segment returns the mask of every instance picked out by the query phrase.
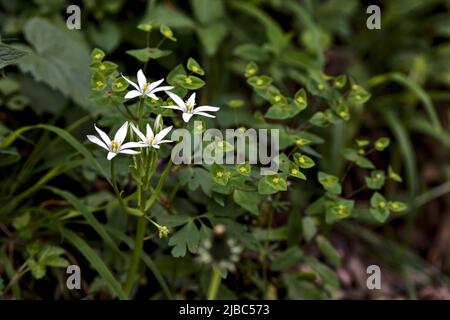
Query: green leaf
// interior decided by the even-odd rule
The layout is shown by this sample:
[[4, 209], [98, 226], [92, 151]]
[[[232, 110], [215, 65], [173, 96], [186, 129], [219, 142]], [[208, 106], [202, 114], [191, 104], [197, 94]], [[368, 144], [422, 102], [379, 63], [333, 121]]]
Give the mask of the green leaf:
[[105, 57], [105, 52], [103, 50], [96, 48], [94, 48], [91, 53], [91, 62], [101, 62]]
[[320, 234], [316, 239], [316, 243], [322, 253], [331, 263], [337, 267], [340, 267], [341, 263], [340, 256], [339, 254], [329, 241], [324, 237]]
[[296, 92], [296, 93], [294, 97], [294, 101], [300, 111], [304, 110], [307, 106], [307, 97], [305, 89], [304, 90], [303, 88]]
[[339, 199], [339, 200], [332, 202], [331, 203], [326, 205], [326, 222], [329, 224], [333, 223], [334, 221], [344, 219], [350, 216], [353, 210], [354, 206], [354, 200]]
[[28, 224], [30, 220], [31, 217], [29, 212], [26, 212], [26, 213], [14, 218], [12, 222], [13, 227], [17, 230], [19, 230], [25, 228]]
[[158, 48], [141, 48], [143, 49], [138, 49], [130, 50], [126, 51], [126, 53], [134, 57], [140, 61], [144, 63], [150, 61], [148, 60], [153, 59], [155, 60], [169, 55], [172, 54], [172, 50], [162, 50]]
[[338, 278], [335, 272], [327, 266], [315, 258], [310, 256], [306, 256], [305, 261], [311, 268], [321, 279], [324, 286], [326, 290], [333, 292], [338, 291], [340, 287]]
[[106, 80], [104, 76], [99, 72], [94, 72], [91, 78], [91, 86], [93, 90], [98, 91], [102, 91], [106, 86]]
[[271, 84], [272, 80], [273, 79], [268, 76], [264, 75], [260, 76], [253, 76], [247, 79], [247, 83], [248, 83], [253, 87], [259, 89], [265, 88], [269, 86]]
[[315, 166], [315, 162], [309, 157], [305, 155], [303, 155], [299, 153], [295, 153], [293, 157], [295, 162], [299, 167], [303, 169], [307, 169], [312, 167]]
[[100, 224], [91, 211], [76, 197], [72, 193], [57, 188], [51, 187], [46, 187], [51, 191], [56, 194], [64, 198], [76, 209], [81, 213], [88, 223], [97, 233], [108, 246], [112, 249], [118, 253], [121, 253], [117, 246], [108, 233], [107, 233], [102, 224]]
[[260, 200], [259, 196], [256, 192], [244, 191], [237, 189], [235, 189], [233, 193], [233, 198], [234, 202], [243, 208], [254, 214], [258, 215], [259, 213], [258, 205]]
[[65, 95], [70, 97], [77, 103], [91, 112], [94, 111], [91, 107], [88, 97], [90, 92], [90, 87], [89, 83], [90, 73], [89, 67], [90, 63], [90, 55], [88, 49], [79, 42], [44, 18], [34, 17], [26, 21], [24, 28], [24, 35], [27, 41], [33, 46], [34, 50], [28, 55], [23, 57], [17, 64], [22, 72], [30, 72], [37, 81], [41, 81], [47, 84], [52, 88], [59, 90]]
[[214, 163], [212, 166], [211, 172], [213, 179], [217, 184], [222, 185], [224, 186], [228, 184], [231, 174], [231, 173], [226, 170], [224, 166]]
[[121, 299], [127, 299], [127, 295], [123, 292], [121, 284], [117, 281], [111, 272], [105, 264], [102, 259], [84, 240], [71, 230], [70, 230], [63, 227], [59, 229], [64, 238], [73, 244], [78, 250], [88, 261], [91, 267], [94, 268], [105, 281], [113, 292]]
[[45, 265], [40, 263], [33, 259], [29, 259], [28, 261], [27, 259], [27, 265], [31, 272], [33, 276], [36, 280], [42, 279], [46, 274], [46, 267]]
[[299, 263], [301, 261], [303, 254], [299, 247], [295, 246], [293, 246], [284, 251], [279, 255], [272, 260], [271, 269], [271, 270], [276, 271], [285, 271], [295, 266], [295, 264]]
[[68, 143], [87, 159], [104, 177], [110, 183], [109, 175], [105, 171], [103, 167], [92, 155], [86, 147], [85, 147], [69, 133], [63, 129], [51, 125], [41, 124], [31, 126], [26, 126], [19, 129], [13, 132], [3, 139], [0, 145], [1, 148], [6, 148], [12, 144], [22, 134], [27, 131], [37, 129], [43, 129], [54, 133], [64, 140]]
[[317, 232], [317, 221], [315, 218], [309, 217], [304, 217], [302, 220], [302, 229], [305, 240], [309, 242], [315, 235]]
[[3, 43], [0, 43], [0, 69], [2, 69], [7, 66], [13, 64], [17, 63], [19, 59], [29, 54], [28, 52]]
[[342, 188], [339, 182], [339, 178], [333, 175], [332, 175], [319, 171], [318, 174], [318, 180], [320, 183], [324, 188], [326, 190], [332, 193], [339, 194], [341, 193], [342, 189]]
[[389, 209], [389, 204], [384, 197], [384, 196], [377, 192], [375, 192], [372, 196], [370, 200], [370, 206], [371, 204], [370, 212], [375, 219], [382, 223], [386, 221], [388, 217], [390, 212]]
[[178, 40], [174, 37], [173, 32], [170, 27], [166, 26], [168, 25], [161, 24], [160, 27], [160, 33], [166, 38], [171, 40], [172, 41], [176, 42]]
[[201, 79], [195, 76], [190, 75], [188, 76], [181, 74], [180, 74], [175, 77], [175, 83], [180, 85], [182, 87], [191, 90], [195, 90], [199, 89], [205, 85], [205, 82]]
[[4, 148], [0, 149], [0, 167], [7, 166], [13, 164], [17, 162], [21, 159], [21, 157], [19, 153], [15, 147], [11, 147], [13, 148]]
[[401, 183], [402, 181], [402, 177], [397, 173], [393, 170], [391, 166], [388, 166], [388, 175], [389, 179], [390, 179], [394, 181], [399, 182]]
[[215, 55], [220, 45], [223, 44], [223, 41], [227, 34], [228, 30], [225, 24], [221, 22], [217, 22], [207, 25], [209, 26], [200, 27], [196, 29], [198, 35], [207, 55], [211, 56]]
[[374, 190], [378, 190], [382, 188], [384, 186], [385, 182], [385, 175], [383, 171], [377, 170], [371, 172], [371, 176], [369, 177], [365, 177], [365, 181], [368, 188]]
[[284, 34], [282, 29], [270, 15], [250, 3], [239, 1], [232, 2], [232, 6], [252, 16], [258, 20], [264, 27], [267, 38], [270, 43], [274, 49], [278, 50], [286, 44], [287, 44], [287, 40]]
[[171, 252], [174, 257], [184, 257], [186, 253], [186, 248], [192, 253], [196, 253], [199, 245], [200, 237], [200, 233], [194, 222], [190, 221], [174, 234], [170, 239], [168, 244], [174, 247]]
[[285, 179], [281, 176], [277, 174], [273, 175], [267, 175], [260, 179], [258, 185], [258, 192], [261, 194], [271, 194], [275, 193], [279, 191], [286, 191], [287, 189], [287, 183]]
[[251, 166], [249, 164], [245, 164], [245, 163], [243, 164], [237, 164], [235, 168], [238, 173], [239, 174], [245, 176], [250, 176], [251, 172]]
[[246, 67], [245, 70], [245, 77], [250, 77], [256, 75], [256, 74], [258, 70], [258, 66], [253, 62], [249, 62]]
[[382, 151], [388, 147], [390, 143], [390, 139], [386, 137], [382, 137], [382, 138], [377, 139], [375, 143], [375, 149], [378, 151]]
[[117, 77], [113, 82], [111, 87], [113, 92], [121, 92], [125, 91], [128, 87], [129, 83], [124, 79], [121, 77]]
[[149, 22], [140, 23], [137, 27], [138, 29], [148, 33], [153, 29], [153, 25], [152, 21], [147, 21]]
[[273, 119], [282, 120], [291, 118], [298, 114], [301, 110], [296, 104], [292, 103], [287, 104], [285, 103], [280, 103], [273, 105], [270, 107], [265, 115], [265, 117], [269, 119]]
[[289, 168], [289, 176], [295, 177], [300, 179], [305, 180], [307, 179], [305, 175], [300, 171], [298, 166], [295, 164], [291, 162]]
[[198, 21], [202, 24], [208, 24], [213, 22], [221, 18], [224, 14], [224, 2], [221, 0], [191, 0], [192, 9], [195, 16]]
[[199, 75], [204, 75], [205, 73], [205, 72], [201, 67], [199, 63], [197, 61], [191, 57], [188, 60], [187, 65], [187, 69]]
[[348, 99], [349, 103], [354, 104], [363, 104], [369, 100], [371, 96], [372, 95], [368, 92], [362, 87], [356, 84], [352, 84], [351, 89], [349, 93]]
[[402, 202], [398, 201], [391, 201], [393, 202], [389, 202], [389, 209], [394, 212], [400, 212], [404, 211], [408, 208], [406, 204]]
[[374, 169], [375, 167], [375, 166], [371, 161], [366, 158], [362, 156], [359, 156], [356, 160], [355, 162], [359, 167], [369, 169]]

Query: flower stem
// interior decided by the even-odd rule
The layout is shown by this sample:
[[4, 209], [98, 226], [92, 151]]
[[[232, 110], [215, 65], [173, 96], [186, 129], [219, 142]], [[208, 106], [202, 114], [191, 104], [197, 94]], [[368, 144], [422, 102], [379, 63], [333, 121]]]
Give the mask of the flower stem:
[[138, 117], [138, 127], [140, 128], [143, 116], [144, 111], [144, 107], [145, 97], [141, 97], [139, 106]]
[[114, 157], [111, 161], [111, 180], [113, 188], [117, 196], [120, 197], [120, 192], [117, 186], [115, 170], [115, 161]]
[[217, 266], [213, 266], [213, 269], [211, 278], [207, 295], [207, 300], [215, 300], [216, 298], [221, 281], [221, 272], [219, 267]]
[[[131, 290], [137, 273], [142, 252], [147, 221], [144, 215], [138, 218], [136, 234], [134, 243], [134, 247], [131, 264], [127, 276], [127, 280], [125, 284], [124, 289], [125, 293], [129, 296]], [[144, 212], [145, 203], [144, 192], [142, 186], [140, 185], [138, 194], [139, 200], [139, 207], [142, 212]]]

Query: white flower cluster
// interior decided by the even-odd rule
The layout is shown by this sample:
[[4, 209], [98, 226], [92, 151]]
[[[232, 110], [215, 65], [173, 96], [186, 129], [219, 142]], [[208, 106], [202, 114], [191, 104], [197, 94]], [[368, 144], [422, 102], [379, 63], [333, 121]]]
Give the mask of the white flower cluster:
[[[87, 135], [87, 139], [108, 151], [107, 159], [110, 160], [120, 153], [125, 154], [139, 154], [139, 151], [134, 150], [135, 148], [152, 147], [159, 150], [161, 143], [168, 143], [173, 141], [164, 139], [171, 130], [172, 126], [163, 129], [163, 121], [161, 115], [158, 115], [155, 120], [153, 130], [147, 122], [146, 127], [146, 134], [144, 135], [134, 124], [126, 122], [122, 125], [116, 133], [112, 141], [105, 132], [100, 129], [94, 124], [94, 127], [100, 137], [92, 135]], [[195, 100], [196, 94], [193, 92], [186, 102], [183, 99], [169, 90], [174, 88], [171, 86], [159, 86], [163, 83], [164, 79], [149, 83], [141, 69], [137, 74], [137, 84], [122, 76], [125, 80], [131, 84], [134, 88], [125, 95], [125, 99], [130, 99], [138, 97], [144, 98], [147, 96], [155, 100], [159, 100], [155, 93], [165, 91], [176, 105], [162, 106], [161, 107], [182, 111], [182, 118], [184, 122], [188, 122], [195, 115], [215, 118], [215, 116], [205, 112], [214, 112], [219, 110], [220, 108], [206, 105], [195, 108]], [[129, 126], [134, 131], [141, 141], [137, 142], [124, 142], [128, 132]]]

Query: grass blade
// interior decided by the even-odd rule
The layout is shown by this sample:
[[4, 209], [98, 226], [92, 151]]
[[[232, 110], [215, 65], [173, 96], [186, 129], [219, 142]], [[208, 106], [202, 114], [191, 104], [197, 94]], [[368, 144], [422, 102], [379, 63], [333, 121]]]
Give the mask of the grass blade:
[[84, 240], [71, 230], [62, 227], [60, 230], [62, 234], [73, 246], [77, 248], [80, 253], [86, 258], [91, 265], [99, 274], [106, 282], [112, 291], [116, 294], [119, 299], [127, 299], [127, 297], [123, 291], [120, 283], [116, 280], [111, 272], [105, 264], [101, 258]]

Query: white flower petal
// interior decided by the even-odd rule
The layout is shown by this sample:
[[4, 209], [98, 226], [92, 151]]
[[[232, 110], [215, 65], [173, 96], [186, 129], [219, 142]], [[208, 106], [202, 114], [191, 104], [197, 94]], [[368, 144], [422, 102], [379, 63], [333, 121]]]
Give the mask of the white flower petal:
[[147, 93], [146, 95], [151, 98], [155, 100], [159, 100], [159, 99], [155, 94], [151, 93]]
[[182, 115], [183, 121], [187, 123], [188, 121], [189, 123], [189, 121], [193, 115], [194, 114], [184, 112]]
[[142, 95], [141, 92], [140, 92], [136, 90], [131, 90], [133, 91], [130, 91], [126, 94], [124, 98], [127, 99], [131, 99]]
[[162, 140], [158, 142], [158, 144], [165, 143], [170, 143], [175, 141], [172, 140]]
[[110, 160], [114, 158], [117, 154], [117, 153], [112, 152], [108, 152], [107, 157], [108, 160]]
[[122, 151], [126, 149], [133, 148], [137, 148], [146, 147], [144, 146], [146, 145], [141, 142], [127, 142], [121, 146], [119, 150]]
[[145, 76], [142, 70], [140, 69], [137, 74], [137, 78], [139, 86], [139, 87], [143, 93], [143, 88], [147, 83], [146, 77]]
[[87, 135], [87, 137], [91, 142], [96, 144], [101, 147], [104, 148], [104, 149], [109, 151], [109, 149], [106, 144], [97, 137], [92, 135]]
[[156, 149], [160, 149], [160, 146], [156, 144], [153, 144], [152, 147]]
[[208, 106], [204, 105], [206, 106], [200, 106], [194, 109], [193, 111], [194, 115], [196, 112], [202, 112], [206, 111], [213, 112], [217, 111], [221, 108], [212, 106]]
[[182, 99], [177, 95], [169, 91], [166, 91], [166, 92], [169, 96], [180, 108], [180, 110], [186, 111], [186, 105]]
[[121, 150], [120, 153], [125, 154], [132, 154], [130, 155], [138, 154], [141, 152], [129, 149], [124, 149], [126, 150]]
[[150, 125], [148, 123], [146, 126], [146, 135], [150, 137], [151, 140], [153, 140], [154, 136], [154, 134], [152, 130]]
[[162, 130], [157, 134], [156, 135], [155, 140], [154, 138], [155, 142], [155, 143], [159, 143], [170, 131], [173, 127], [174, 126], [170, 126]]
[[140, 89], [138, 85], [127, 78], [125, 76], [121, 75], [128, 83], [132, 85], [135, 89], [139, 91]]
[[184, 111], [181, 107], [177, 106], [161, 106], [162, 108], [173, 109], [177, 110]]
[[107, 146], [109, 149], [111, 146], [111, 141], [107, 134], [105, 132], [100, 129], [94, 124], [94, 127], [97, 132], [100, 136]]
[[156, 89], [150, 91], [153, 93], [154, 93], [162, 91], [166, 91], [170, 90], [174, 88], [173, 86], [161, 86], [163, 87], [154, 88]]
[[164, 81], [164, 77], [163, 79], [161, 79], [157, 81], [153, 82], [149, 84], [147, 89], [147, 93], [150, 93]]
[[192, 106], [196, 105], [195, 104], [196, 94], [195, 92], [193, 93], [192, 93], [190, 97], [188, 99], [186, 104]]
[[119, 129], [116, 133], [114, 137], [114, 140], [120, 145], [118, 146], [122, 145], [122, 144], [126, 137], [128, 129], [128, 122], [126, 121]]
[[133, 131], [137, 134], [142, 141], [143, 142], [145, 143], [146, 142], [146, 138], [144, 134], [137, 128], [132, 124], [131, 123], [131, 127]]
[[215, 115], [211, 115], [207, 113], [203, 112], [198, 112], [194, 114], [199, 115], [211, 118], [215, 118]]

